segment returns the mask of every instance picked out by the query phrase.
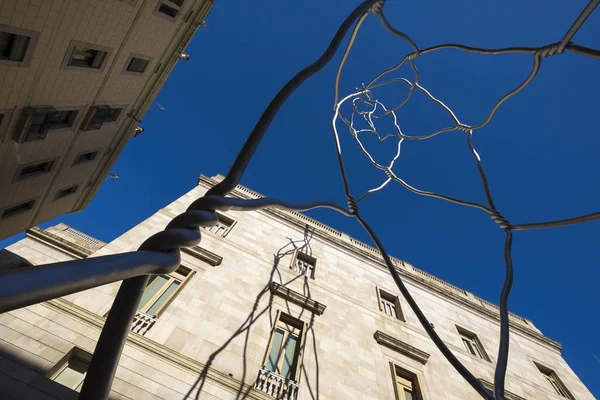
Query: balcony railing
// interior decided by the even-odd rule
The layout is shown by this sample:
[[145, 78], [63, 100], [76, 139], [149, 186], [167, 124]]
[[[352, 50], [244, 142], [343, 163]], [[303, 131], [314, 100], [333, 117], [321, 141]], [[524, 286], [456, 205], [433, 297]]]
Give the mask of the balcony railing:
[[278, 400], [296, 400], [298, 388], [298, 384], [293, 381], [263, 368], [260, 371], [254, 387], [259, 390]]
[[135, 315], [130, 330], [141, 335], [145, 335], [149, 330], [155, 323], [157, 319], [153, 316], [149, 315], [138, 310]]

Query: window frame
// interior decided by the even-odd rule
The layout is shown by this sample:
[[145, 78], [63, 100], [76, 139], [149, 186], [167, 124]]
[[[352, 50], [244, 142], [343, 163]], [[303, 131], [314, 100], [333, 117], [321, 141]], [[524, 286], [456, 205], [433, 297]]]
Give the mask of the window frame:
[[[71, 165], [72, 167], [76, 167], [77, 166], [91, 163], [95, 161], [98, 157], [101, 149], [91, 149], [89, 150], [83, 151], [76, 154]], [[94, 158], [85, 160], [81, 161], [78, 161], [79, 157], [86, 155], [87, 154], [94, 154]]]
[[0, 59], [0, 66], [6, 66], [26, 68], [30, 66], [32, 56], [38, 41], [40, 33], [36, 31], [27, 30], [17, 27], [1, 24], [0, 25], [0, 32], [5, 32], [11, 34], [23, 36], [28, 36], [30, 39], [22, 61]]
[[[151, 69], [153, 57], [135, 53], [131, 53], [127, 59], [121, 73], [124, 75], [138, 76], [142, 76], [148, 74]], [[142, 72], [129, 71], [128, 68], [131, 62], [135, 58], [147, 61], [148, 63], [145, 70]]]
[[[42, 160], [19, 165], [16, 171], [15, 175], [13, 179], [13, 183], [15, 183], [30, 179], [32, 179], [51, 174], [53, 171], [57, 163], [58, 157]], [[21, 174], [23, 169], [37, 164], [41, 164], [44, 163], [50, 163], [50, 165], [45, 171], [33, 173], [30, 175], [22, 177]]]
[[[103, 71], [109, 63], [112, 53], [113, 49], [108, 47], [90, 43], [71, 40], [64, 57], [60, 69], [64, 70], [83, 71], [99, 73]], [[102, 64], [99, 68], [87, 67], [83, 66], [69, 65], [72, 58], [73, 53], [77, 47], [81, 48], [85, 48], [97, 51], [105, 52], [106, 54], [104, 57]]]
[[0, 143], [4, 142], [6, 138], [11, 119], [12, 119], [13, 112], [16, 108], [6, 108], [4, 109], [0, 109]]
[[[570, 391], [558, 376], [558, 374], [552, 369], [538, 362], [533, 361], [533, 363], [544, 379], [545, 385], [554, 395], [564, 399], [575, 400], [573, 396]], [[552, 379], [554, 383], [551, 382]]]
[[[237, 223], [237, 221], [230, 217], [226, 215], [217, 212], [218, 222], [216, 225], [203, 228], [210, 232], [216, 236], [224, 238], [232, 231], [234, 227]], [[223, 221], [229, 222], [229, 225], [222, 234], [219, 234], [219, 223]]]
[[[376, 291], [379, 310], [382, 313], [387, 316], [401, 321], [406, 323], [406, 319], [401, 305], [399, 296], [391, 293], [379, 287], [376, 287]], [[383, 303], [384, 300], [389, 303], [393, 303], [395, 308], [395, 316], [390, 315], [384, 310]]]
[[92, 358], [92, 354], [78, 347], [74, 347], [53, 366], [45, 375], [48, 378], [57, 384], [75, 391], [81, 384], [84, 381], [87, 374], [87, 369], [80, 380], [72, 387], [65, 386], [60, 383], [54, 380], [68, 367], [71, 360], [76, 360], [85, 364], [86, 364], [88, 369]]
[[[301, 249], [295, 249], [290, 266], [291, 270], [304, 276], [311, 279], [315, 279], [317, 259], [311, 255], [308, 254], [301, 251]], [[300, 272], [297, 263], [297, 261], [302, 258], [304, 260], [299, 260], [305, 263], [312, 268], [306, 268], [304, 272]]]
[[[36, 203], [37, 201], [37, 197], [28, 200], [13, 204], [8, 205], [1, 209], [0, 210], [0, 220], [3, 220], [12, 218], [26, 213], [34, 209], [35, 209]], [[26, 209], [20, 210], [9, 215], [4, 215], [7, 209], [26, 204], [27, 204], [32, 202], [31, 207], [30, 207]]]
[[[163, 285], [144, 305], [138, 304], [137, 311], [155, 318], [159, 318], [160, 316], [178, 295], [189, 281], [196, 271], [192, 268], [182, 265], [175, 271], [168, 274], [163, 274], [159, 276], [168, 276], [169, 278]], [[170, 286], [174, 281], [179, 281], [180, 283], [176, 290], [172, 292], [159, 308], [157, 309], [155, 314], [148, 314], [147, 311], [154, 305]], [[177, 272], [181, 268], [189, 270], [188, 275], [183, 275]], [[149, 280], [148, 285], [151, 284]]]
[[[104, 128], [105, 125], [110, 126], [114, 124], [119, 124], [124, 117], [128, 108], [128, 105], [120, 104], [93, 104], [89, 109], [86, 115], [85, 120], [80, 129], [83, 131], [88, 132], [98, 131]], [[91, 129], [90, 125], [92, 121], [95, 117], [99, 109], [109, 107], [112, 110], [120, 110], [119, 114], [115, 120], [103, 121], [99, 127], [95, 129]]]
[[[283, 325], [290, 325], [301, 331], [298, 336], [299, 340], [296, 350], [293, 372], [293, 376], [287, 379], [299, 385], [300, 383], [301, 373], [306, 339], [306, 335], [308, 328], [308, 324], [300, 319], [294, 317], [277, 309], [275, 321], [271, 329], [270, 336], [265, 351], [262, 363], [262, 369], [267, 370], [267, 364], [275, 336], [276, 331], [279, 329], [287, 329], [280, 326]], [[283, 361], [285, 352], [281, 351], [277, 364], [279, 366]], [[278, 373], [276, 367], [276, 371], [272, 371], [274, 374], [284, 377]]]
[[[70, 197], [79, 192], [81, 187], [81, 183], [76, 183], [78, 184], [73, 184], [62, 188], [56, 191], [55, 198], [54, 196], [54, 201], [55, 201]], [[73, 188], [75, 189], [75, 190], [65, 194], [62, 193]]]
[[[461, 340], [462, 347], [461, 348], [470, 355], [470, 356], [484, 361], [491, 362], [491, 360], [477, 334], [473, 332], [459, 326], [455, 324], [455, 327]], [[473, 354], [469, 349], [467, 343], [473, 348], [480, 354]]]
[[410, 389], [412, 393], [413, 400], [423, 400], [425, 399], [423, 387], [424, 387], [418, 374], [403, 367], [393, 361], [389, 362], [390, 369], [395, 400], [405, 400], [405, 396], [400, 398], [399, 386], [402, 385], [405, 389], [407, 386], [398, 382], [398, 378], [409, 381], [411, 385]]
[[[180, 16], [186, 4], [185, 0], [183, 2], [181, 6], [178, 5], [168, 0], [159, 0], [154, 10], [154, 14], [166, 20], [171, 22], [175, 22]], [[172, 17], [160, 11], [159, 10], [162, 5], [164, 5], [177, 11], [176, 17]]]

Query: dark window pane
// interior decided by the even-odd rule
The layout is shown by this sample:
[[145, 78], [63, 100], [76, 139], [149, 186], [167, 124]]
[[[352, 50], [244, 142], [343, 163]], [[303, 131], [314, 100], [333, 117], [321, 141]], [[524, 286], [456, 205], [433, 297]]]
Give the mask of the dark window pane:
[[96, 157], [98, 152], [96, 151], [92, 151], [94, 152], [90, 152], [78, 155], [75, 160], [74, 163], [75, 164], [79, 164], [85, 162], [94, 160]]
[[186, 0], [170, 0], [172, 4], [173, 3], [177, 5], [177, 6], [181, 7], [185, 1]]
[[172, 18], [174, 18], [177, 16], [178, 12], [177, 10], [164, 4], [161, 4], [158, 10], [160, 12]]
[[76, 185], [60, 190], [57, 194], [56, 198], [59, 199], [73, 194], [76, 193], [79, 187], [79, 185]]
[[142, 59], [133, 57], [127, 68], [127, 71], [134, 72], [143, 73], [146, 69], [148, 65], [149, 61], [147, 60]]
[[2, 214], [2, 219], [12, 216], [16, 215], [29, 210], [32, 209], [35, 203], [35, 200], [30, 200], [30, 201], [12, 206], [5, 209], [4, 210]]
[[36, 175], [40, 173], [48, 172], [52, 167], [54, 161], [45, 162], [26, 166], [21, 169], [20, 176], [22, 178]]
[[4, 32], [0, 32], [0, 59], [6, 60], [17, 61], [23, 61], [30, 41], [30, 37], [26, 36], [20, 35]]

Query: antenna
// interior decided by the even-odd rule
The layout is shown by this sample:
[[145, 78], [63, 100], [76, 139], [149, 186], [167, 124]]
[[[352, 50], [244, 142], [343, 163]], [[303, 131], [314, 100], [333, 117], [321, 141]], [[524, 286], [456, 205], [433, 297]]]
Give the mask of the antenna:
[[112, 172], [105, 178], [105, 182], [106, 180], [115, 179], [119, 179], [119, 174], [117, 173]]

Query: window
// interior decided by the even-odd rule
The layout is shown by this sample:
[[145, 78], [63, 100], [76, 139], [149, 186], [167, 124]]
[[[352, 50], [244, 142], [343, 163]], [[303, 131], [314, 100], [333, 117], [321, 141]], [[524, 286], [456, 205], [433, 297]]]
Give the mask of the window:
[[396, 365], [391, 364], [392, 370], [392, 374], [394, 381], [394, 387], [396, 398], [396, 400], [419, 400], [422, 398], [415, 374], [405, 370]]
[[146, 69], [149, 63], [149, 60], [133, 57], [129, 63], [127, 67], [127, 71], [132, 72], [143, 73]]
[[168, 275], [156, 275], [152, 276], [142, 295], [138, 308], [139, 311], [151, 316], [157, 316], [168, 304], [182, 287], [185, 282], [192, 276], [192, 270], [181, 265], [176, 271]]
[[574, 397], [573, 397], [554, 371], [540, 364], [534, 363], [540, 372], [544, 377], [549, 386], [552, 388], [553, 392], [561, 397], [571, 400], [574, 400]]
[[7, 32], [0, 32], [0, 60], [6, 60], [20, 62], [24, 61], [27, 49], [29, 46], [31, 37]]
[[490, 361], [481, 343], [476, 334], [475, 334], [457, 326], [457, 329], [462, 341], [463, 345], [468, 352], [472, 355], [483, 360]]
[[286, 314], [278, 312], [277, 321], [272, 332], [268, 349], [263, 365], [263, 369], [291, 381], [298, 382], [301, 362], [301, 356], [304, 339], [305, 328], [304, 323]]
[[169, 1], [159, 1], [155, 13], [158, 15], [172, 21], [176, 18], [180, 11], [185, 1], [186, 0], [171, 0]]
[[79, 187], [79, 185], [73, 185], [66, 188], [59, 190], [56, 195], [55, 200], [57, 200], [71, 195], [76, 193]]
[[90, 48], [75, 46], [71, 54], [68, 66], [87, 68], [100, 69], [105, 61], [107, 54], [107, 52], [94, 49]]
[[16, 180], [20, 180], [37, 176], [50, 172], [55, 164], [55, 160], [49, 160], [47, 161], [29, 164], [22, 166], [17, 172]]
[[48, 376], [54, 381], [62, 385], [78, 392], [80, 391], [88, 369], [91, 358], [91, 354], [84, 351], [78, 348], [74, 348], [50, 371]]
[[235, 222], [234, 220], [221, 214], [217, 214], [218, 218], [218, 221], [216, 225], [207, 228], [207, 230], [219, 236], [224, 237], [230, 232]]
[[315, 278], [316, 260], [315, 258], [298, 250], [296, 252], [292, 262], [291, 269], [300, 274], [313, 279]]
[[403, 315], [398, 296], [386, 292], [381, 289], [377, 288], [377, 293], [380, 311], [389, 316], [403, 321], [405, 320]]
[[9, 124], [13, 110], [11, 109], [0, 109], [0, 143], [4, 141], [6, 133], [8, 130]]
[[74, 165], [76, 165], [92, 161], [96, 158], [98, 154], [97, 150], [93, 151], [90, 151], [78, 154], [75, 158], [73, 164]]
[[35, 204], [35, 200], [30, 200], [25, 202], [24, 202], [8, 207], [3, 210], [2, 215], [0, 219], [3, 219], [18, 215], [33, 209]]
[[28, 66], [39, 35], [40, 33], [11, 26], [0, 24], [0, 65], [14, 66], [19, 67], [26, 67]]
[[96, 106], [91, 108], [88, 120], [83, 129], [87, 131], [100, 129], [104, 123], [116, 122], [124, 108], [112, 108], [106, 105], [101, 106]]
[[16, 142], [21, 143], [39, 140], [45, 140], [47, 132], [51, 130], [62, 129], [72, 127], [80, 110], [57, 110], [52, 107], [28, 107], [24, 109], [19, 125], [15, 131], [13, 138]]

